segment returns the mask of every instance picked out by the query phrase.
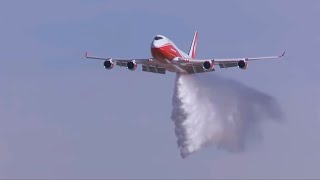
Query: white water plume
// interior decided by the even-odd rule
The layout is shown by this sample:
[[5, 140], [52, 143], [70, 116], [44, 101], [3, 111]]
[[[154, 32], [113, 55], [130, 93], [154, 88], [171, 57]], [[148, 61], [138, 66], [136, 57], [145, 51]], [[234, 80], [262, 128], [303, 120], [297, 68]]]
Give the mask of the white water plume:
[[249, 139], [261, 137], [260, 126], [261, 122], [268, 120], [281, 120], [282, 113], [279, 106], [275, 100], [270, 96], [233, 80], [214, 75], [202, 74], [197, 74], [193, 75], [177, 75], [175, 84], [175, 88], [173, 98], [173, 107], [171, 119], [175, 122], [175, 133], [177, 137], [177, 141], [182, 159], [206, 146], [211, 145], [233, 152], [243, 151]]

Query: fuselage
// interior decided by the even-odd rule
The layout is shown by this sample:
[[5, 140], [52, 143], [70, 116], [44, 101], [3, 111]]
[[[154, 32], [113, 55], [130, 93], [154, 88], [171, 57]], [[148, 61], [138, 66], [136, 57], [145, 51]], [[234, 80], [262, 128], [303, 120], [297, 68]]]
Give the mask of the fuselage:
[[190, 58], [190, 56], [181, 50], [169, 39], [164, 36], [160, 35], [157, 35], [153, 40], [151, 44], [151, 53], [153, 58], [160, 63], [167, 70], [171, 72], [183, 73], [187, 73], [184, 67], [173, 62], [179, 58]]

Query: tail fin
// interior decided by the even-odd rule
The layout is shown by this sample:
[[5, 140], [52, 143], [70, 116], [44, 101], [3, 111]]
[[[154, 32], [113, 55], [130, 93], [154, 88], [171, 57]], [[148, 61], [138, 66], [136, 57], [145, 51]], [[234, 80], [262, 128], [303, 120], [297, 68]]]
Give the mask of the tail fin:
[[189, 55], [191, 58], [195, 58], [196, 54], [197, 43], [198, 35], [198, 31], [196, 31], [194, 35], [192, 43], [190, 48]]

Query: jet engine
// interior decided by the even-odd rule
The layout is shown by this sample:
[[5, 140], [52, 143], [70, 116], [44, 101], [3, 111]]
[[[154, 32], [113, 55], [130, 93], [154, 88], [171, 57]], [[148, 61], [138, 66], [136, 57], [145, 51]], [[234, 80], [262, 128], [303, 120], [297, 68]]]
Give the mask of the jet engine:
[[248, 66], [248, 62], [245, 60], [240, 60], [238, 63], [238, 67], [241, 69], [246, 69]]
[[111, 60], [108, 60], [104, 61], [104, 67], [107, 69], [112, 69], [114, 66], [114, 62]]
[[203, 64], [203, 68], [208, 71], [215, 69], [214, 68], [214, 63], [211, 61], [205, 61]]
[[137, 66], [136, 62], [134, 61], [129, 61], [127, 64], [127, 68], [132, 71], [136, 70]]

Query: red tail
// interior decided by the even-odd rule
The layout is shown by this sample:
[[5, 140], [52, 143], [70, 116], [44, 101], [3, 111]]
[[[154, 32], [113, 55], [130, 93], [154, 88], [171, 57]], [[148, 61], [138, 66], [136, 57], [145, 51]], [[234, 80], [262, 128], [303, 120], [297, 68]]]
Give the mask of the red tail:
[[198, 31], [196, 31], [194, 35], [192, 43], [190, 48], [189, 55], [191, 58], [195, 58], [196, 56], [197, 41], [198, 37]]

